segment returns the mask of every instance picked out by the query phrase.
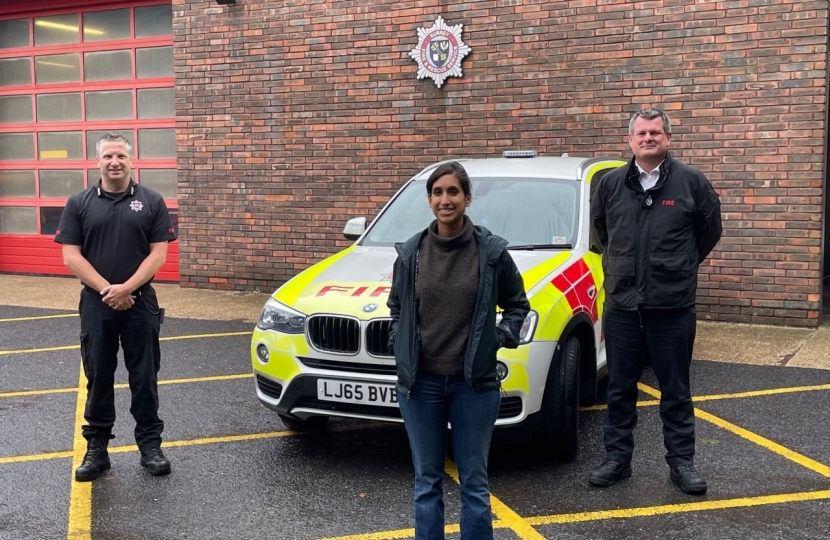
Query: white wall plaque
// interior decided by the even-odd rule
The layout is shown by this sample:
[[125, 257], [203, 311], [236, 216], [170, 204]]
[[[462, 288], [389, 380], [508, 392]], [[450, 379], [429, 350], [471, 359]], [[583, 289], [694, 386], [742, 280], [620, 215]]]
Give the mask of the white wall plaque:
[[462, 41], [462, 23], [449, 27], [439, 15], [432, 27], [421, 27], [417, 29], [419, 40], [417, 46], [409, 52], [409, 56], [419, 64], [417, 79], [428, 77], [433, 79], [437, 87], [441, 87], [446, 78], [451, 76], [462, 77], [461, 61], [472, 49]]

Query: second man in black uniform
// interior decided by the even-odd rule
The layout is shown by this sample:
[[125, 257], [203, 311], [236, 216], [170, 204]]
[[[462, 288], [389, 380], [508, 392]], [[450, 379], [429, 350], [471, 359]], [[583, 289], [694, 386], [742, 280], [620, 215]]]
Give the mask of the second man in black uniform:
[[140, 463], [154, 476], [170, 474], [172, 467], [160, 448], [163, 422], [158, 415], [157, 375], [160, 367], [159, 331], [163, 312], [160, 308], [151, 281], [165, 261], [168, 243], [177, 237], [168, 211], [161, 195], [136, 183], [131, 179], [132, 149], [130, 142], [120, 135], [108, 134], [97, 142], [96, 152], [101, 178], [98, 184], [72, 196], [68, 201], [61, 218], [55, 240], [62, 244], [65, 264], [83, 283], [79, 307], [81, 323], [81, 350], [84, 372], [88, 381], [83, 435], [87, 441], [87, 453], [74, 475], [77, 481], [92, 481], [111, 467], [107, 447], [115, 420], [114, 383], [119, 342], [123, 350], [132, 398], [130, 411], [136, 422], [134, 436], [141, 454]]
[[629, 123], [629, 144], [635, 156], [629, 164], [607, 174], [596, 187], [591, 202], [591, 222], [603, 252], [605, 307], [603, 318], [608, 368], [608, 409], [603, 431], [606, 460], [588, 476], [591, 485], [605, 487], [631, 475], [630, 463], [634, 449], [633, 432], [637, 422], [636, 405], [643, 358], [649, 356], [661, 390], [660, 412], [671, 480], [689, 494], [705, 494], [707, 483], [694, 467], [695, 440], [693, 407], [690, 388], [690, 371], [696, 326], [695, 303], [698, 267], [718, 242], [722, 231], [719, 199], [707, 178], [700, 172], [674, 159], [668, 151], [671, 135], [670, 119], [663, 110], [645, 108], [634, 115]]

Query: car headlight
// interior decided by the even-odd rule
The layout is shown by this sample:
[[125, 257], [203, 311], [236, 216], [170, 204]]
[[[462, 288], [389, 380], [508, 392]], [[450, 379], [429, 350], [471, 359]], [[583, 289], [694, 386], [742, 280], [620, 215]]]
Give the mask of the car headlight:
[[266, 303], [263, 309], [256, 326], [262, 330], [272, 330], [287, 334], [300, 334], [304, 333], [306, 317], [307, 316], [282, 304], [271, 298]]
[[[533, 337], [538, 320], [538, 313], [532, 310], [530, 310], [524, 321], [520, 330], [519, 339], [519, 344], [521, 345], [529, 343], [533, 340]], [[502, 317], [502, 313], [498, 312], [496, 315], [496, 326], [500, 324]]]

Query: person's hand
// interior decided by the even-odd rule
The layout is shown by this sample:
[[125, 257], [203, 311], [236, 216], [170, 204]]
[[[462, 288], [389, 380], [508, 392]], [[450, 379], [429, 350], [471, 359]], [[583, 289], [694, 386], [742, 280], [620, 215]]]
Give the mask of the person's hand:
[[110, 285], [102, 289], [100, 293], [102, 297], [102, 301], [111, 308], [115, 310], [121, 311], [129, 309], [134, 305], [135, 299], [128, 287], [127, 287], [122, 284], [117, 285]]

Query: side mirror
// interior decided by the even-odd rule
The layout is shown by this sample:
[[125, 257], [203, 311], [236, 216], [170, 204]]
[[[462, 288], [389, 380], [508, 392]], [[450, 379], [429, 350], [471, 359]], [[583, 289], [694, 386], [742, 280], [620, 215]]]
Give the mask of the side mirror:
[[350, 240], [356, 240], [365, 232], [367, 220], [365, 217], [356, 217], [348, 220], [343, 230], [343, 235]]

